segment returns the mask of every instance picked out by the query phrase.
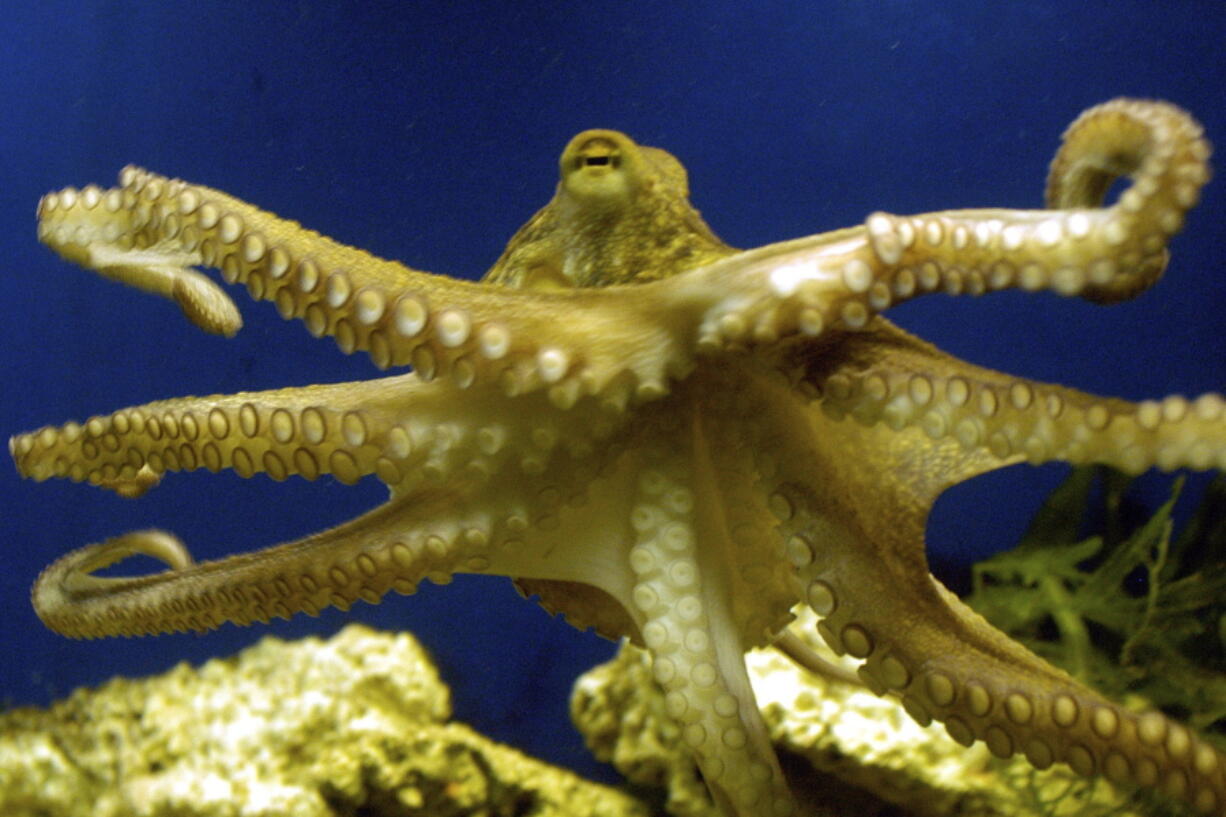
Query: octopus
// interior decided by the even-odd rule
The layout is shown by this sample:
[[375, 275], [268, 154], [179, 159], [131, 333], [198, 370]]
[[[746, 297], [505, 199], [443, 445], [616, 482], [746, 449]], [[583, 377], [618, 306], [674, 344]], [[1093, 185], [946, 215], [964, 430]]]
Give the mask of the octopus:
[[[38, 480], [61, 476], [136, 498], [171, 471], [232, 469], [243, 477], [357, 480], [373, 474], [390, 489], [387, 503], [332, 529], [255, 552], [199, 563], [170, 532], [144, 529], [72, 551], [45, 569], [31, 592], [38, 616], [60, 634], [83, 638], [216, 628], [371, 601], [464, 571], [501, 575], [577, 627], [640, 644], [652, 655], [652, 674], [721, 814], [738, 817], [798, 814], [747, 681], [744, 651], [772, 643], [798, 648], [788, 624], [798, 603], [815, 610], [825, 642], [855, 662], [864, 685], [897, 699], [921, 725], [937, 720], [962, 745], [983, 741], [992, 752], [1164, 792], [1205, 812], [1226, 814], [1226, 756], [1189, 728], [1157, 711], [1131, 711], [1095, 692], [991, 627], [928, 572], [924, 524], [935, 499], [950, 485], [1020, 462], [1101, 463], [1127, 471], [1226, 467], [1226, 400], [1217, 394], [1134, 403], [1002, 374], [951, 357], [881, 316], [892, 305], [932, 293], [979, 295], [1014, 287], [1112, 303], [1138, 295], [1164, 273], [1171, 239], [1209, 177], [1209, 146], [1192, 117], [1166, 102], [1116, 99], [1084, 112], [1067, 130], [1050, 168], [1044, 210], [965, 209], [904, 216], [874, 212], [861, 225], [742, 251], [722, 243], [690, 204], [686, 170], [674, 156], [611, 130], [584, 130], [563, 149], [556, 195], [517, 232], [480, 283], [435, 275], [372, 256], [209, 188], [127, 166], [115, 188], [68, 188], [45, 196], [38, 206], [38, 237], [64, 258], [113, 279], [170, 298], [198, 328], [229, 336], [243, 321], [225, 289], [195, 268], [209, 266], [348, 353], [360, 350], [393, 375], [369, 381], [159, 401], [14, 436], [9, 447], [21, 475]], [[167, 569], [146, 576], [95, 573], [136, 553], [157, 558]], [[1129, 186], [1108, 205], [1109, 187], [1127, 175]]]

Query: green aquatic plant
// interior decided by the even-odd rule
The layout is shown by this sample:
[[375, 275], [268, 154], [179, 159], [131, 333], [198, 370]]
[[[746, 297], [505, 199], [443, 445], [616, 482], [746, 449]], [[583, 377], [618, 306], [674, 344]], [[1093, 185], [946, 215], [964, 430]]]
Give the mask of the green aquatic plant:
[[[1226, 748], [1226, 552], [1226, 476], [1220, 475], [1207, 486], [1202, 501], [1182, 525], [1177, 525], [1176, 507], [1185, 481], [1181, 476], [1172, 482], [1168, 498], [1147, 519], [1135, 496], [1133, 479], [1110, 469], [1077, 468], [1040, 508], [1019, 545], [975, 566], [969, 604], [998, 627], [1082, 681], [1135, 710], [1155, 708], [1186, 723], [1220, 748]], [[1172, 814], [1170, 805], [1140, 794], [1128, 807], [1146, 814]], [[1077, 794], [1072, 790], [1055, 794], [1058, 799]]]

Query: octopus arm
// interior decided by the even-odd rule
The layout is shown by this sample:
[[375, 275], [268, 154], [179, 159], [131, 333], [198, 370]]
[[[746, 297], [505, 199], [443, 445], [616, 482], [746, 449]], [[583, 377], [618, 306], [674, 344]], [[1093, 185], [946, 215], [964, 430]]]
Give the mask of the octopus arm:
[[10, 450], [21, 475], [39, 480], [58, 477], [108, 488], [131, 498], [143, 494], [170, 471], [231, 469], [244, 478], [262, 473], [278, 481], [294, 475], [312, 480], [329, 474], [347, 485], [373, 473], [397, 494], [453, 478], [486, 478], [510, 465], [526, 475], [544, 470], [555, 451], [580, 459], [590, 456], [601, 441], [613, 436], [625, 418], [590, 400], [568, 412], [557, 411], [540, 392], [516, 399], [521, 411], [507, 412], [508, 399], [494, 386], [475, 386], [462, 392], [443, 382], [425, 382], [413, 373], [370, 381], [164, 400], [18, 435], [10, 439]]
[[214, 472], [227, 467], [245, 478], [261, 472], [279, 481], [293, 475], [314, 479], [327, 473], [348, 484], [375, 471], [395, 485], [412, 461], [407, 432], [395, 424], [407, 411], [419, 410], [422, 423], [437, 419], [443, 397], [413, 374], [357, 384], [345, 383], [223, 395], [162, 400], [55, 427], [51, 426], [11, 438], [9, 446], [21, 475], [39, 480], [57, 476], [90, 483], [136, 497], [158, 482], [165, 473], [206, 468]]
[[[427, 475], [411, 488], [399, 483], [387, 503], [338, 527], [299, 540], [208, 562], [195, 563], [182, 543], [164, 531], [140, 531], [74, 550], [47, 568], [36, 583], [32, 596], [36, 610], [49, 627], [69, 636], [82, 637], [212, 629], [228, 621], [242, 625], [301, 612], [313, 614], [330, 605], [347, 609], [356, 599], [376, 603], [389, 589], [410, 594], [424, 577], [444, 584], [454, 572], [482, 572], [583, 580], [603, 587], [616, 598], [625, 598], [624, 588], [614, 580], [619, 572], [601, 555], [619, 552], [610, 542], [592, 552], [581, 548], [591, 537], [569, 528], [560, 541], [549, 533], [563, 504], [580, 507], [597, 468], [589, 458], [554, 450], [550, 471], [541, 474], [517, 455], [498, 462], [465, 460], [465, 440], [452, 439], [457, 458], [446, 479]], [[165, 562], [169, 570], [145, 576], [99, 577], [94, 572], [138, 553]], [[604, 512], [609, 519], [606, 535], [617, 541], [630, 512], [617, 513], [624, 503], [610, 502]]]
[[1117, 783], [1155, 787], [1211, 813], [1226, 803], [1226, 757], [1201, 737], [1157, 711], [1134, 712], [1104, 697], [1039, 658], [988, 624], [924, 570], [898, 570], [896, 552], [910, 552], [914, 561], [922, 560], [924, 509], [876, 502], [856, 510], [797, 500], [793, 518], [783, 525], [795, 554], [812, 547], [798, 571], [809, 604], [823, 617], [818, 629], [832, 648], [861, 662], [857, 673], [872, 691], [897, 697], [921, 725], [940, 720], [952, 738], [966, 746], [980, 740], [999, 758], [1021, 753], [1038, 769], [1062, 762], [1081, 775], [1100, 774]]
[[[1052, 165], [1047, 191], [1048, 210], [981, 209], [945, 211], [909, 216], [872, 213], [863, 226], [775, 244], [738, 254], [660, 283], [662, 295], [703, 313], [695, 345], [713, 353], [730, 346], [772, 342], [793, 335], [820, 336], [833, 330], [861, 330], [889, 306], [932, 292], [976, 295], [1004, 289], [1049, 290], [1105, 303], [1132, 297], [1156, 281], [1167, 264], [1167, 244], [1210, 175], [1207, 162], [1210, 149], [1192, 117], [1170, 104], [1118, 99], [1090, 109], [1069, 127]], [[1127, 174], [1132, 182], [1115, 203], [1104, 207], [1104, 198], [1115, 178]]]
[[810, 356], [801, 376], [818, 404], [788, 410], [808, 416], [765, 416], [767, 440], [776, 422], [809, 429], [808, 435], [777, 451], [780, 462], [773, 488], [783, 535], [806, 600], [822, 618], [820, 631], [832, 648], [862, 661], [860, 676], [875, 692], [898, 696], [917, 721], [941, 720], [953, 738], [967, 745], [980, 739], [999, 757], [1021, 752], [1038, 768], [1062, 761], [1081, 774], [1102, 774], [1117, 782], [1156, 787], [1212, 812], [1226, 802], [1226, 757], [1192, 732], [1158, 712], [1133, 713], [1104, 698], [991, 627], [929, 575], [923, 530], [932, 503], [946, 487], [1002, 465], [1025, 460], [1109, 463], [1135, 471], [1151, 466], [1213, 468], [1226, 458], [1226, 412], [1219, 397], [1135, 404], [1014, 378], [959, 362], [883, 322]]
[[[653, 657], [653, 676], [665, 692], [668, 712], [681, 729], [680, 739], [692, 750], [717, 803], [729, 814], [787, 813], [792, 801], [749, 685], [742, 653], [781, 627], [795, 599], [785, 563], [758, 547], [771, 539], [773, 520], [757, 492], [748, 443], [733, 432], [711, 401], [701, 399], [713, 382], [692, 387], [687, 381], [657, 412], [645, 411], [626, 450], [576, 497], [561, 505], [548, 526], [534, 528], [524, 537], [526, 546], [504, 549], [491, 556], [490, 572], [519, 577], [521, 585], [546, 594], [545, 602], [575, 623], [627, 627], [622, 633], [645, 645]], [[725, 373], [710, 373], [717, 382], [731, 376]]]
[[[1007, 375], [958, 360], [880, 318], [863, 332], [801, 343], [787, 353], [800, 387], [816, 399], [827, 421], [848, 418], [863, 426], [884, 427], [884, 433], [914, 428], [929, 445], [890, 443], [883, 435], [879, 450], [911, 453], [893, 466], [904, 468], [913, 490], [924, 485], [924, 497], [932, 500], [944, 487], [1018, 460], [1036, 464], [1053, 460], [1081, 464], [1105, 464], [1133, 474], [1155, 467], [1166, 470], [1184, 467], [1201, 470], [1226, 468], [1226, 399], [1210, 392], [1190, 400], [1179, 395], [1136, 403]], [[948, 452], [936, 457], [940, 441], [949, 441]]]
[[[48, 627], [67, 636], [85, 638], [213, 629], [228, 621], [243, 625], [305, 611], [313, 615], [328, 605], [346, 609], [358, 599], [375, 602], [390, 589], [412, 594], [421, 578], [449, 576], [463, 561], [464, 537], [455, 535], [456, 495], [442, 492], [399, 498], [339, 527], [289, 543], [208, 562], [194, 563], [185, 546], [170, 534], [160, 531], [137, 531], [70, 552], [46, 568], [34, 585], [32, 599], [36, 612]], [[170, 568], [157, 574], [125, 577], [98, 577], [93, 572], [136, 554], [152, 556]]]
[[[601, 290], [537, 293], [474, 283], [422, 272], [340, 243], [211, 188], [126, 167], [116, 188], [68, 188], [42, 197], [38, 209], [40, 239], [66, 259], [121, 282], [175, 300], [190, 320], [207, 331], [233, 336], [242, 320], [227, 293], [192, 266], [218, 267], [228, 282], [245, 284], [253, 298], [273, 301], [284, 319], [301, 319], [315, 336], [332, 335], [343, 352], [367, 351], [378, 368], [411, 365], [424, 380], [448, 373], [459, 386], [492, 381], [511, 394], [547, 389], [557, 405], [571, 406], [580, 396], [595, 394], [621, 404], [636, 396], [649, 399], [664, 392], [667, 379], [687, 372], [691, 360], [684, 341], [692, 336], [695, 313], [669, 314], [653, 304], [650, 290], [624, 287], [616, 294]], [[558, 322], [557, 314], [576, 314], [582, 319]]]

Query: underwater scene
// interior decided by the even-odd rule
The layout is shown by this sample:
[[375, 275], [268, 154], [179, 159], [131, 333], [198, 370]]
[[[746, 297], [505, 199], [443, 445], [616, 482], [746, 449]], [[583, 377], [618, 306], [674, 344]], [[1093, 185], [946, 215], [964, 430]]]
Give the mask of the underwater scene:
[[1219, 2], [793, 3], [52, 3], [17, 3], [5, 13], [0, 225], [6, 250], [0, 427], [11, 440], [0, 505], [7, 564], [0, 577], [0, 813], [18, 815], [407, 815], [1226, 814], [1225, 643], [1226, 458], [1226, 182], [1211, 177], [1226, 142], [1226, 6]]

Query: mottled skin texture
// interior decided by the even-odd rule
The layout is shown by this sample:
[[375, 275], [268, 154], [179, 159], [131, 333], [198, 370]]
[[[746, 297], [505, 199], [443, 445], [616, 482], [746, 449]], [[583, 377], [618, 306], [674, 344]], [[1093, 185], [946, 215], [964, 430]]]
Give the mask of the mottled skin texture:
[[[796, 811], [746, 682], [742, 652], [779, 637], [796, 602], [811, 604], [832, 647], [864, 661], [859, 674], [874, 690], [899, 696], [918, 721], [939, 720], [962, 743], [983, 740], [998, 755], [1022, 752], [1038, 767], [1062, 761], [1080, 772], [1162, 789], [1209, 812], [1226, 813], [1226, 757], [1162, 715], [1128, 713], [1037, 658], [975, 616], [927, 572], [924, 521], [936, 497], [952, 484], [1018, 461], [1099, 462], [1128, 470], [1226, 466], [1226, 408], [1218, 395], [1135, 404], [1011, 377], [953, 359], [877, 316], [890, 305], [925, 293], [976, 294], [1016, 286], [1111, 302], [1140, 293], [1164, 271], [1167, 243], [1208, 178], [1208, 146], [1189, 116], [1167, 104], [1118, 100], [1089, 111], [1070, 127], [1047, 184], [1048, 211], [963, 210], [904, 217], [873, 213], [862, 226], [741, 252], [722, 244], [689, 204], [684, 169], [672, 156], [610, 131], [585, 131], [565, 149], [557, 195], [520, 231], [480, 285], [431, 275], [351, 249], [214, 190], [128, 168], [115, 189], [84, 188], [47, 195], [39, 206], [39, 236], [65, 258], [172, 299], [205, 330], [231, 335], [242, 322], [226, 293], [190, 266], [212, 266], [347, 351], [366, 350], [378, 367], [411, 365], [415, 371], [369, 382], [164, 401], [14, 437], [10, 449], [24, 476], [80, 479], [136, 497], [172, 470], [232, 468], [242, 475], [380, 477], [392, 491], [388, 503], [336, 529], [254, 553], [196, 565], [173, 535], [145, 530], [72, 552], [47, 569], [34, 588], [34, 604], [48, 626], [77, 637], [203, 629], [369, 600], [462, 570], [507, 575], [576, 624], [647, 645], [656, 677], [719, 806], [729, 815], [789, 814]], [[139, 551], [161, 558], [170, 570], [136, 578], [97, 577], [93, 571]], [[1114, 206], [1101, 206], [1111, 180], [1124, 173], [1133, 181]]]

